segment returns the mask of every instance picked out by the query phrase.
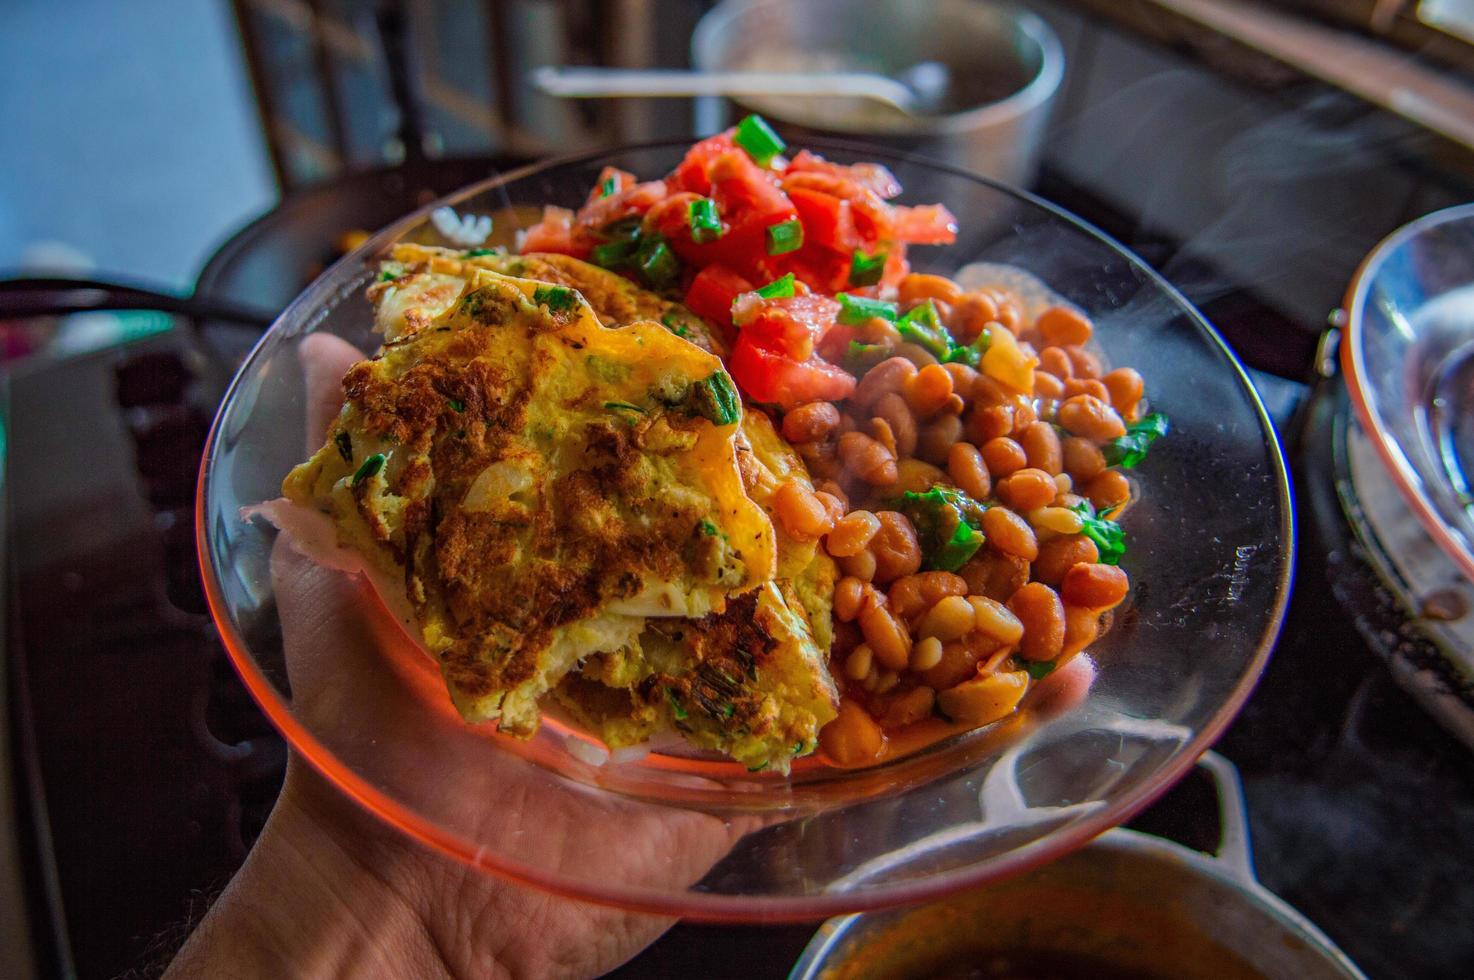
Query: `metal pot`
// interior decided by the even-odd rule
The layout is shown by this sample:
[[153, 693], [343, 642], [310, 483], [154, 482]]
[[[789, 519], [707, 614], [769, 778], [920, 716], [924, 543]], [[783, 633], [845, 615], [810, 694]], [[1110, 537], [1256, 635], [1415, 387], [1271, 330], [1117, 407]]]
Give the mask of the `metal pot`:
[[791, 980], [929, 977], [949, 968], [1007, 962], [1016, 975], [1028, 975], [1027, 966], [1048, 963], [1051, 969], [1074, 968], [1067, 976], [1157, 976], [1194, 980], [1285, 977], [1307, 980], [1364, 978], [1362, 973], [1310, 922], [1259, 884], [1253, 873], [1241, 785], [1232, 764], [1210, 752], [1199, 762], [1212, 776], [1218, 789], [1221, 840], [1217, 856], [1208, 856], [1160, 838], [1125, 829], [1114, 829], [1072, 855], [1016, 878], [916, 908], [836, 918], [824, 924], [792, 970]]
[[[1041, 18], [1008, 3], [954, 0], [725, 0], [703, 17], [692, 37], [692, 64], [699, 70], [718, 70], [763, 67], [812, 70], [855, 69], [895, 75], [918, 63], [933, 61], [945, 66], [955, 83], [972, 79], [979, 94], [995, 88], [985, 101], [964, 102], [941, 114], [914, 118], [848, 99], [744, 99], [744, 108], [762, 113], [797, 141], [814, 136], [864, 137], [867, 141], [927, 156], [1012, 184], [1027, 185], [1035, 175], [1047, 117], [1063, 77], [1064, 54], [1056, 34]], [[698, 101], [697, 130], [703, 135], [719, 131], [726, 123], [725, 103], [714, 98]]]

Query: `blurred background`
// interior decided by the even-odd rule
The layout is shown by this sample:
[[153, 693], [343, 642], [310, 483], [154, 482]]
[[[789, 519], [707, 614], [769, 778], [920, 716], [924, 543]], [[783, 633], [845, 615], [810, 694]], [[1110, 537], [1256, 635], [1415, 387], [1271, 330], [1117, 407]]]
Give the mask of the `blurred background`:
[[[8, 589], [0, 696], [0, 974], [106, 976], [155, 972], [252, 842], [279, 789], [285, 749], [238, 684], [205, 613], [195, 564], [192, 507], [199, 446], [236, 360], [284, 304], [361, 237], [440, 194], [548, 155], [639, 140], [691, 137], [718, 125], [734, 108], [712, 100], [564, 99], [540, 92], [528, 74], [537, 66], [692, 67], [694, 32], [715, 5], [696, 0], [5, 0], [0, 40], [0, 445], [7, 519], [0, 542]], [[1409, 219], [1474, 198], [1474, 2], [1464, 0], [977, 0], [854, 2], [828, 46], [804, 39], [801, 13], [819, 0], [792, 0], [793, 16], [710, 32], [714, 41], [814, 54], [815, 65], [897, 73], [919, 60], [964, 58], [969, 50], [1019, 58], [1020, 84], [1056, 73], [1011, 132], [968, 116], [978, 141], [958, 146], [917, 131], [882, 138], [1019, 182], [1097, 225], [1143, 256], [1202, 310], [1244, 360], [1288, 444], [1302, 493], [1301, 588], [1274, 665], [1221, 749], [1243, 770], [1264, 883], [1306, 912], [1374, 976], [1461, 976], [1474, 957], [1474, 887], [1458, 875], [1474, 857], [1474, 772], [1468, 753], [1392, 682], [1379, 657], [1410, 656], [1402, 606], [1356, 561], [1325, 448], [1346, 417], [1326, 329], [1359, 262], [1379, 240]], [[739, 940], [765, 962], [713, 952], [730, 932], [679, 929], [626, 974], [782, 975], [814, 930], [808, 925]], [[932, 19], [940, 12], [1003, 11], [1009, 31], [946, 31]], [[916, 29], [907, 44], [865, 26], [879, 7]], [[801, 118], [773, 120], [791, 134]]]

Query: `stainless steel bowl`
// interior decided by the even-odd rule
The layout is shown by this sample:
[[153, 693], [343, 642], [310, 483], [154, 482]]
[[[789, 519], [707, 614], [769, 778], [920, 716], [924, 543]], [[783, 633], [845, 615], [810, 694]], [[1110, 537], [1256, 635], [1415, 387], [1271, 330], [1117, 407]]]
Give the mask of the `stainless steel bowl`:
[[1218, 856], [1210, 856], [1150, 835], [1123, 829], [1111, 830], [1083, 849], [1025, 875], [915, 908], [832, 919], [821, 928], [791, 972], [790, 980], [894, 980], [934, 976], [965, 962], [970, 969], [1007, 966], [1007, 976], [1024, 975], [1044, 957], [1051, 967], [1048, 975], [1173, 977], [1177, 980], [1246, 980], [1269, 977], [1293, 977], [1297, 980], [1365, 980], [1364, 976], [1318, 928], [1258, 883], [1253, 873], [1241, 787], [1232, 763], [1210, 752], [1199, 763], [1213, 776], [1219, 795], [1221, 838]]
[[[701, 71], [763, 67], [786, 70], [864, 70], [894, 76], [919, 63], [936, 62], [946, 67], [954, 83], [965, 82], [989, 98], [963, 101], [938, 115], [914, 117], [869, 102], [838, 99], [743, 99], [743, 106], [771, 118], [797, 141], [818, 136], [862, 136], [871, 142], [924, 155], [1015, 185], [1027, 185], [1036, 173], [1044, 127], [1064, 73], [1064, 54], [1056, 34], [1040, 17], [1011, 4], [964, 0], [725, 0], [703, 17], [692, 38], [692, 63]], [[722, 100], [708, 99], [698, 103], [697, 124], [702, 133], [719, 131], [727, 122]]]

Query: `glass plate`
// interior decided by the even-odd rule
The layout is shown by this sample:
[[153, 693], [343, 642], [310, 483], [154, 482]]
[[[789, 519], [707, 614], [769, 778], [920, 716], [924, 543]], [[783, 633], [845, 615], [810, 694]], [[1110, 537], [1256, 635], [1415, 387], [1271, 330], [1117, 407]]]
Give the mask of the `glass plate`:
[[576, 208], [605, 165], [652, 177], [669, 172], [687, 144], [658, 144], [561, 159], [493, 178], [424, 209], [380, 233], [326, 272], [286, 310], [245, 362], [220, 409], [206, 448], [198, 501], [198, 540], [207, 593], [224, 642], [244, 681], [295, 750], [370, 811], [416, 838], [478, 868], [577, 898], [672, 915], [733, 920], [812, 919], [931, 898], [1048, 861], [1123, 821], [1170, 785], [1209, 746], [1248, 696], [1280, 627], [1290, 584], [1293, 528], [1288, 483], [1277, 438], [1249, 381], [1221, 340], [1183, 298], [1136, 258], [1085, 223], [1036, 198], [935, 163], [863, 147], [814, 141], [810, 146], [837, 161], [879, 160], [896, 171], [909, 203], [943, 201], [961, 220], [956, 246], [913, 251], [917, 270], [948, 273], [977, 262], [1022, 268], [1092, 316], [1107, 359], [1141, 368], [1153, 406], [1171, 415], [1173, 430], [1134, 473], [1142, 494], [1125, 518], [1133, 593], [1093, 655], [1100, 666], [1088, 698], [1066, 711], [1061, 698], [1034, 701], [1010, 719], [873, 769], [839, 772], [805, 759], [790, 778], [673, 754], [611, 759], [577, 732], [550, 722], [528, 743], [464, 724], [453, 710], [435, 667], [360, 579], [319, 570], [304, 579], [284, 548], [273, 579], [274, 528], [242, 517], [241, 508], [277, 497], [282, 476], [304, 457], [305, 386], [297, 348], [313, 333], [332, 333], [367, 351], [376, 346], [365, 290], [377, 255], [398, 240], [451, 245], [444, 234], [476, 223], [432, 219], [434, 209], [449, 206], [463, 219], [494, 215], [491, 243], [507, 242], [549, 202]]

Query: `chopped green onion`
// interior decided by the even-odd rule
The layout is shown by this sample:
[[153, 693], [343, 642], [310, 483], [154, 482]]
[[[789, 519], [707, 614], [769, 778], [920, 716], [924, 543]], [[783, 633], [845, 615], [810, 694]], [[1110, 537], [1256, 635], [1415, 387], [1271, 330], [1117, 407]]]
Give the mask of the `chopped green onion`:
[[723, 235], [724, 230], [714, 202], [711, 198], [702, 197], [690, 202], [688, 209], [688, 221], [691, 231], [693, 243], [703, 244], [715, 240]]
[[458, 399], [452, 399], [454, 398], [448, 400], [451, 408], [458, 413], [464, 412], [465, 408], [464, 402]]
[[958, 362], [977, 368], [983, 356], [991, 345], [991, 333], [985, 328], [971, 344], [963, 345], [951, 344], [947, 353], [941, 359], [943, 363]]
[[617, 177], [611, 175], [602, 182], [600, 188], [600, 198], [606, 198], [611, 196], [618, 191], [618, 181]]
[[760, 297], [768, 299], [781, 298], [790, 298], [795, 296], [795, 277], [793, 273], [789, 273], [755, 290]]
[[689, 404], [693, 414], [700, 415], [718, 426], [736, 423], [741, 417], [741, 402], [727, 374], [719, 370], [693, 385], [689, 397]]
[[341, 456], [345, 462], [352, 463], [352, 449], [351, 436], [345, 431], [341, 431], [335, 437], [334, 442]]
[[1058, 665], [1056, 661], [1030, 661], [1024, 663], [1023, 668], [1033, 680], [1038, 680], [1044, 678], [1054, 671]]
[[718, 528], [710, 519], [702, 518], [698, 525], [703, 534], [707, 536], [716, 536], [720, 533]]
[[765, 760], [754, 766], [750, 766], [746, 767], [748, 772], [758, 772], [767, 768], [770, 760]]
[[767, 167], [774, 158], [786, 148], [786, 144], [761, 116], [754, 114], [746, 117], [737, 124], [734, 140], [760, 166]]
[[892, 349], [887, 344], [869, 344], [851, 340], [848, 345], [843, 367], [850, 373], [858, 377], [864, 374], [882, 361], [891, 356]]
[[603, 407], [607, 410], [619, 410], [630, 411], [642, 414], [648, 414], [645, 409], [629, 403], [617, 401], [611, 401], [603, 403]]
[[634, 262], [645, 285], [658, 289], [665, 288], [673, 284], [680, 274], [680, 265], [679, 261], [664, 239], [656, 234], [643, 238], [634, 256]]
[[462, 253], [463, 257], [468, 258], [472, 258], [498, 254], [498, 249], [482, 247], [468, 250]]
[[1103, 449], [1103, 454], [1108, 465], [1118, 465], [1124, 468], [1133, 468], [1145, 458], [1150, 447], [1156, 440], [1168, 432], [1168, 420], [1164, 414], [1152, 413], [1128, 427], [1125, 435], [1109, 442]]
[[921, 542], [926, 569], [954, 572], [969, 560], [983, 545], [985, 537], [981, 530], [981, 517], [987, 508], [959, 490], [936, 485], [924, 492], [906, 491], [895, 506], [911, 520]]
[[396, 280], [399, 275], [387, 269], [380, 272], [378, 280], [380, 282], [387, 282]]
[[686, 720], [689, 716], [685, 707], [681, 704], [675, 691], [670, 686], [664, 689], [670, 703], [673, 715], [678, 720]]
[[352, 486], [356, 487], [365, 480], [372, 477], [381, 471], [386, 461], [386, 456], [382, 453], [376, 453], [366, 458], [352, 477]]
[[929, 299], [905, 313], [897, 322], [897, 329], [903, 339], [915, 343], [940, 360], [944, 357], [954, 345], [950, 336], [942, 325], [933, 300]]
[[675, 335], [682, 338], [686, 338], [689, 334], [689, 330], [686, 324], [678, 322], [673, 322], [673, 314], [668, 313], [662, 316], [662, 324]]
[[1093, 506], [1087, 501], [1083, 501], [1073, 509], [1082, 517], [1082, 533], [1096, 545], [1101, 564], [1117, 565], [1125, 552], [1125, 534], [1120, 524], [1112, 520], [1098, 517]]
[[547, 307], [550, 312], [565, 312], [574, 308], [577, 302], [577, 295], [573, 290], [559, 286], [537, 286], [534, 292], [533, 300], [536, 304]]
[[793, 755], [797, 756], [801, 755], [806, 747], [806, 741], [801, 740], [795, 743], [792, 752]]
[[879, 317], [894, 323], [898, 316], [898, 304], [860, 296], [852, 296], [847, 293], [838, 293], [837, 298], [841, 307], [838, 316], [838, 323], [848, 325], [860, 325], [873, 318]]
[[591, 256], [595, 264], [605, 268], [613, 268], [626, 263], [635, 252], [637, 244], [629, 240], [617, 240], [596, 245], [592, 250]]
[[862, 250], [857, 249], [853, 252], [850, 273], [850, 284], [854, 287], [868, 286], [877, 284], [881, 280], [888, 257], [888, 253], [883, 251], [868, 257]]
[[802, 247], [804, 239], [802, 223], [795, 218], [767, 227], [766, 232], [766, 250], [769, 255], [778, 255], [794, 251]]

